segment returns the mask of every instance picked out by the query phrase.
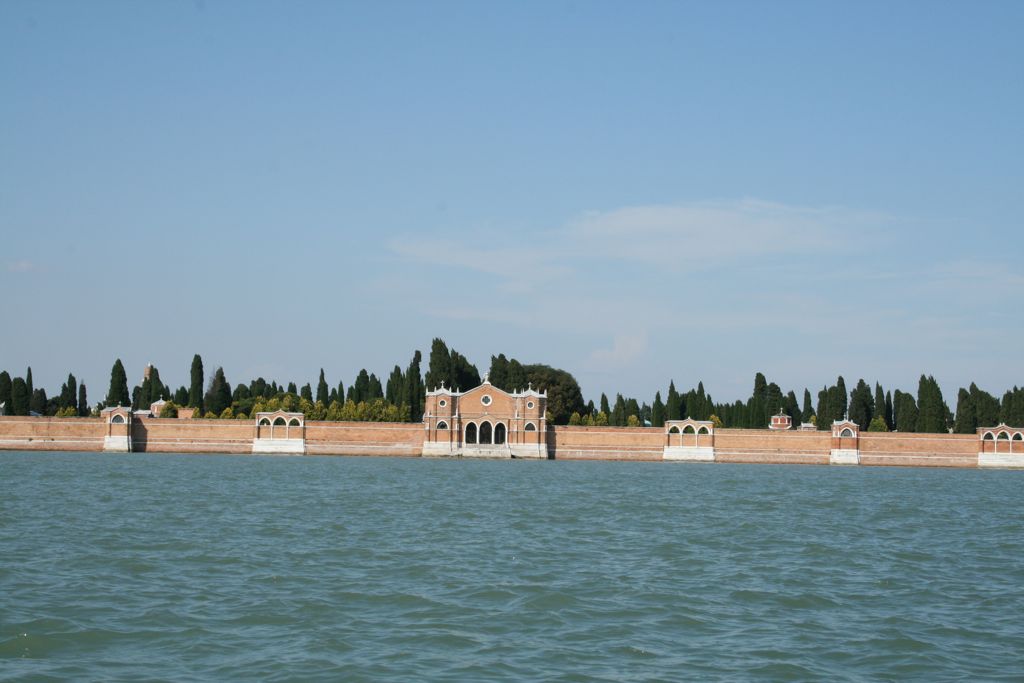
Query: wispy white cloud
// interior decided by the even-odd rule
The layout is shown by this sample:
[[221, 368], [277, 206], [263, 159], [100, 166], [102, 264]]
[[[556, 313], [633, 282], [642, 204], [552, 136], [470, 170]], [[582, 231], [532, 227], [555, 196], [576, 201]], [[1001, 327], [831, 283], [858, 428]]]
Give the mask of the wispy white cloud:
[[640, 331], [635, 333], [615, 335], [611, 348], [596, 349], [590, 355], [588, 360], [590, 367], [603, 369], [614, 368], [620, 368], [628, 365], [639, 359], [646, 353], [648, 346], [647, 332]]

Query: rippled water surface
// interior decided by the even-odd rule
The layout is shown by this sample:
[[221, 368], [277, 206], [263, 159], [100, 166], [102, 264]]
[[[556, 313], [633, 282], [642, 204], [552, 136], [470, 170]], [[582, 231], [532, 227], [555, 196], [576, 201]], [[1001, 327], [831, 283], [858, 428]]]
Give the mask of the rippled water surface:
[[0, 680], [566, 680], [1023, 680], [1024, 671], [1024, 472], [675, 464], [19, 453], [0, 453]]

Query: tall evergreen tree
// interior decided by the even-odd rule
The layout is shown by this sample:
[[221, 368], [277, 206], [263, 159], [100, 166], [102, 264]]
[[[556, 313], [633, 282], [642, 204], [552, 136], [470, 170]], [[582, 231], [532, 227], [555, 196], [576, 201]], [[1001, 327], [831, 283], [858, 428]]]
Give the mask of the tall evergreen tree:
[[861, 378], [855, 388], [851, 393], [849, 407], [849, 419], [858, 425], [862, 431], [867, 431], [874, 414], [873, 398], [868, 384]]
[[516, 387], [512, 387], [508, 384], [509, 380], [509, 361], [503, 353], [496, 356], [492, 355], [490, 369], [488, 373], [488, 380], [496, 387], [508, 391], [513, 391]]
[[665, 423], [665, 407], [661, 400], [660, 390], [656, 394], [652, 408], [651, 415], [651, 419], [652, 427], [663, 427]]
[[425, 397], [425, 389], [421, 375], [421, 369], [422, 355], [420, 351], [416, 350], [405, 374], [404, 397], [404, 402], [409, 408], [409, 421], [418, 422], [422, 420]]
[[626, 422], [626, 411], [625, 402], [621, 394], [617, 394], [615, 404], [612, 410], [609, 422], [610, 425], [615, 426], [624, 426]]
[[300, 390], [299, 394], [301, 398], [305, 399], [311, 402], [313, 401], [313, 397], [311, 385], [307, 382]]
[[880, 383], [876, 382], [873, 401], [873, 417], [882, 416], [884, 420], [885, 410], [885, 397], [883, 389]]
[[922, 375], [919, 382], [918, 401], [919, 414], [917, 427], [919, 432], [932, 433], [947, 433], [947, 420], [948, 408], [943, 400], [940, 388], [932, 376], [926, 377]]
[[600, 412], [603, 412], [606, 416], [610, 416], [611, 411], [608, 399], [605, 393], [602, 393], [600, 399]]
[[789, 415], [791, 422], [791, 427], [795, 428], [800, 422], [802, 414], [795, 394], [792, 390], [786, 394], [785, 401], [784, 410], [787, 415]]
[[337, 389], [337, 396], [336, 400], [338, 401], [339, 405], [343, 405], [345, 402], [345, 386], [343, 380], [339, 380], [339, 383]]
[[44, 388], [39, 388], [34, 390], [30, 398], [30, 412], [36, 413], [40, 415], [48, 415], [47, 396]]
[[323, 367], [320, 370], [316, 396], [316, 400], [326, 406], [329, 402], [329, 390], [328, 385], [325, 379]]
[[801, 422], [810, 424], [811, 418], [815, 414], [812, 405], [810, 391], [805, 387], [803, 398], [803, 405], [801, 415]]
[[78, 397], [77, 408], [79, 416], [85, 417], [89, 415], [89, 407], [87, 399], [87, 390], [86, 385], [83, 381], [78, 388]]
[[181, 385], [175, 392], [173, 398], [173, 402], [180, 406], [185, 406], [188, 404], [189, 396], [189, 392], [187, 388]]
[[146, 407], [157, 401], [166, 399], [167, 395], [167, 389], [161, 380], [158, 368], [154, 366], [150, 366], [150, 390], [146, 400]]
[[830, 430], [831, 426], [832, 407], [830, 404], [830, 394], [827, 386], [818, 392], [818, 398], [816, 414], [816, 426], [819, 431]]
[[894, 411], [894, 407], [893, 397], [891, 392], [886, 392], [885, 401], [885, 413], [884, 417], [888, 431], [892, 431], [895, 427]]
[[405, 393], [404, 382], [404, 377], [400, 367], [395, 365], [387, 381], [385, 391], [385, 400], [392, 405], [402, 405]]
[[224, 410], [231, 405], [231, 390], [230, 385], [227, 381], [222, 367], [218, 367], [210, 384], [209, 389], [204, 398], [206, 410], [216, 415], [220, 415]]
[[440, 388], [443, 384], [452, 389], [450, 380], [452, 376], [451, 359], [447, 346], [441, 338], [434, 338], [432, 342], [427, 373], [425, 377], [425, 383], [428, 390], [434, 390]]
[[894, 395], [895, 424], [896, 430], [900, 432], [913, 433], [918, 431], [918, 420], [919, 410], [913, 395], [908, 393], [897, 391]]
[[130, 406], [132, 402], [129, 393], [126, 374], [124, 367], [119, 357], [112, 366], [110, 384], [105, 402], [107, 407], [122, 406]]
[[954, 433], [961, 434], [970, 434], [975, 433], [978, 426], [975, 403], [971, 394], [967, 389], [959, 388], [956, 409], [956, 415], [954, 423]]
[[[299, 395], [299, 391], [297, 386], [295, 382], [289, 382], [286, 389], [287, 393], [295, 395]], [[274, 393], [276, 394], [277, 392], [275, 389]]]
[[976, 384], [972, 382], [969, 389], [970, 394], [975, 408], [976, 421], [976, 427], [987, 427], [999, 425], [1001, 408], [999, 400], [990, 394], [978, 388]]
[[33, 381], [32, 370], [29, 365], [26, 372], [25, 381], [26, 387], [30, 402], [35, 389]]
[[0, 374], [0, 404], [4, 404], [7, 414], [11, 414], [12, 406], [11, 399], [12, 381], [8, 371], [2, 371]]
[[[666, 407], [666, 420], [678, 420], [683, 419], [682, 412], [682, 402], [681, 397], [674, 385], [674, 381], [670, 380], [670, 384], [667, 396]], [[602, 404], [602, 410], [604, 410], [604, 406], [606, 402], [602, 394], [603, 403]]]
[[205, 383], [203, 363], [199, 354], [195, 354], [191, 365], [190, 376], [191, 383], [189, 393], [188, 406], [198, 409], [201, 412], [205, 412], [203, 403], [204, 381]]
[[27, 389], [27, 384], [23, 378], [19, 377], [15, 377], [12, 381], [11, 394], [11, 399], [8, 414], [21, 416], [28, 415], [30, 410], [29, 401], [29, 395]]

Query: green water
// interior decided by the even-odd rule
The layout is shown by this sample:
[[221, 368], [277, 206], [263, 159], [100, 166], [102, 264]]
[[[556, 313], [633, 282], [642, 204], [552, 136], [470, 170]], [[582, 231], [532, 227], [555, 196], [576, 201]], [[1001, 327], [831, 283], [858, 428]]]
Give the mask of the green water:
[[1024, 472], [672, 464], [19, 453], [0, 453], [0, 680], [532, 681], [715, 680], [1024, 680]]

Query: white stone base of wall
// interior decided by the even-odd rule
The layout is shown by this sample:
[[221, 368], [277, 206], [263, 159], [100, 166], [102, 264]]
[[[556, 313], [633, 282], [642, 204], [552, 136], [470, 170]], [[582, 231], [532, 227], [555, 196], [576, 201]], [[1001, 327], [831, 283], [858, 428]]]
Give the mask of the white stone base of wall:
[[855, 449], [831, 449], [830, 454], [830, 465], [859, 465], [859, 450]]
[[666, 446], [663, 451], [663, 460], [670, 461], [697, 462], [712, 462], [715, 460], [714, 447], [682, 446]]
[[430, 442], [424, 442], [422, 452], [422, 457], [453, 457], [459, 454], [456, 446], [447, 442], [440, 442], [436, 443]]
[[131, 452], [131, 440], [129, 436], [104, 436], [104, 446], [103, 450], [106, 452]]
[[463, 457], [478, 458], [512, 458], [512, 453], [510, 448], [507, 444], [499, 445], [468, 445], [464, 444], [458, 453]]
[[305, 444], [304, 439], [258, 439], [253, 439], [252, 454], [281, 455], [305, 455]]
[[979, 453], [978, 458], [978, 467], [1003, 468], [1024, 468], [1024, 453]]
[[509, 446], [512, 457], [526, 459], [548, 459], [548, 452], [546, 444], [519, 444]]

